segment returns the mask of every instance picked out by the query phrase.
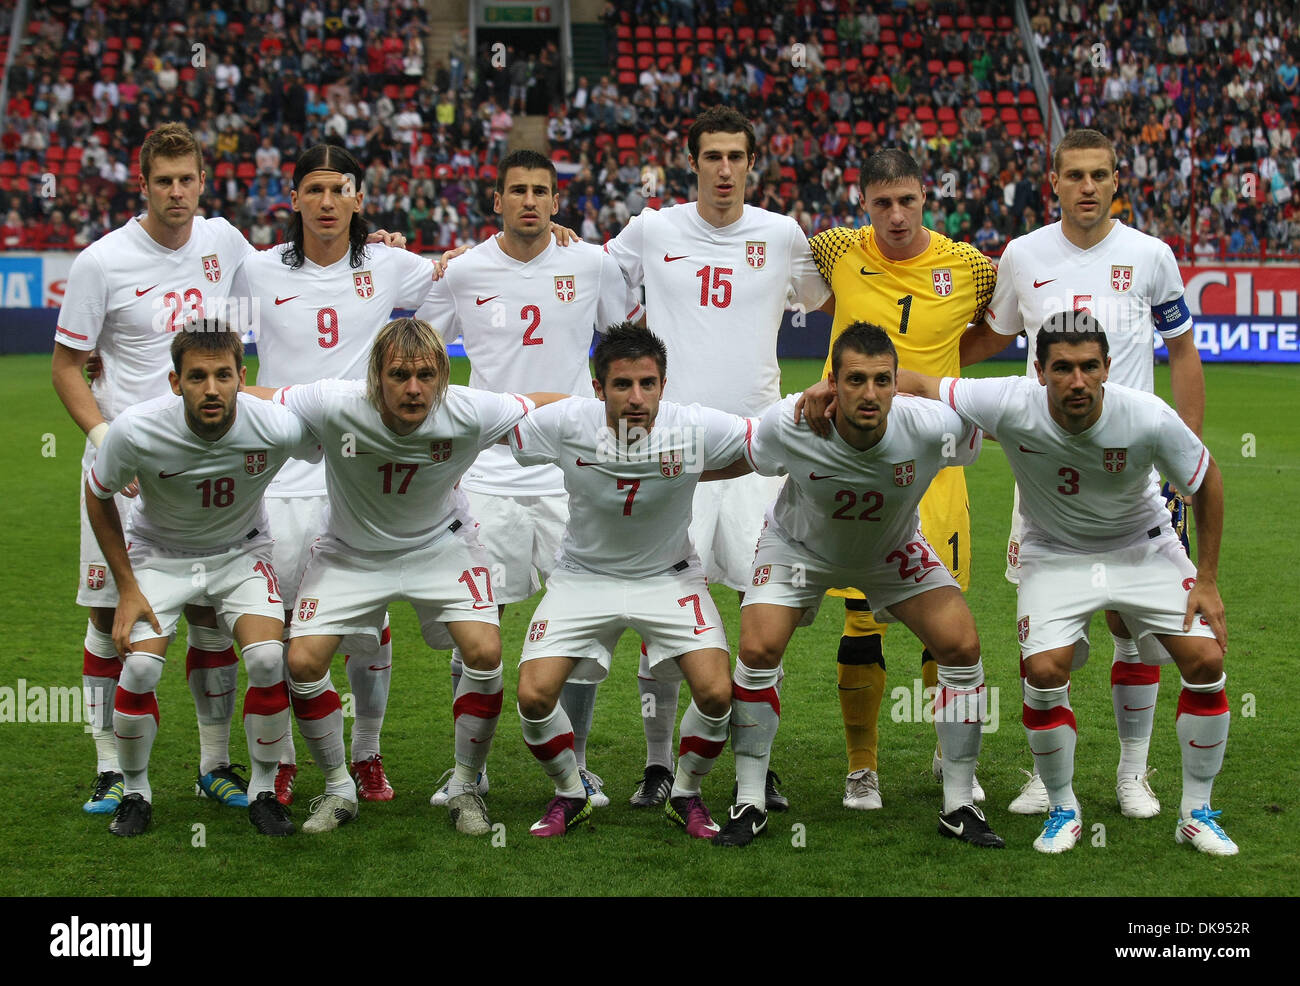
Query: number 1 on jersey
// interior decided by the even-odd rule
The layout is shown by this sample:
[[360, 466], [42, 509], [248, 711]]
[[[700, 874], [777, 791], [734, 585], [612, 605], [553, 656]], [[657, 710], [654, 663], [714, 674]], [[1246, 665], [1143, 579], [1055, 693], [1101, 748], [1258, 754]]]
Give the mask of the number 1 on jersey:
[[897, 300], [896, 304], [902, 308], [900, 319], [899, 335], [907, 334], [907, 332], [913, 298], [911, 294]]

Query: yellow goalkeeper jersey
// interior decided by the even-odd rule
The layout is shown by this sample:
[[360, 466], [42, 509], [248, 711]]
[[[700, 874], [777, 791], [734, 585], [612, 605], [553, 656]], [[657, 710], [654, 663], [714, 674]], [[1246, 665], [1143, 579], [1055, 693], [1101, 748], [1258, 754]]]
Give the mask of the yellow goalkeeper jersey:
[[[931, 230], [928, 248], [912, 259], [900, 262], [884, 258], [875, 243], [872, 227], [858, 229], [836, 227], [818, 234], [809, 241], [814, 259], [835, 297], [835, 312], [830, 339], [831, 346], [844, 327], [856, 321], [867, 321], [886, 329], [896, 346], [902, 368], [939, 377], [960, 375], [959, 340], [969, 324], [981, 321], [997, 280], [993, 264], [974, 247]], [[822, 376], [831, 370], [829, 349]]]

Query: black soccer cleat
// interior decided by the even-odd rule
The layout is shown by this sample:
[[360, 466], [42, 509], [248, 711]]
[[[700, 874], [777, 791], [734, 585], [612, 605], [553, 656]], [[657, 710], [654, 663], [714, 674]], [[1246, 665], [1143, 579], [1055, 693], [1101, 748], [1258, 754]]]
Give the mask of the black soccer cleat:
[[268, 836], [287, 836], [293, 834], [295, 830], [288, 808], [279, 801], [274, 791], [265, 791], [260, 793], [249, 807], [249, 820], [260, 834]]
[[768, 813], [753, 805], [744, 805], [734, 805], [729, 809], [727, 821], [712, 841], [716, 846], [746, 846], [766, 830]]
[[[778, 790], [777, 785], [781, 783], [780, 777], [773, 771], [769, 769], [766, 776], [765, 789], [765, 808], [767, 812], [777, 811], [781, 812], [789, 810], [789, 800]], [[733, 784], [733, 802], [738, 798], [738, 784]]]
[[629, 804], [635, 807], [657, 807], [663, 805], [667, 800], [672, 788], [673, 780], [673, 773], [663, 766], [655, 764], [646, 767], [642, 779], [629, 800]]
[[118, 836], [131, 837], [139, 835], [146, 831], [151, 822], [152, 812], [151, 804], [143, 798], [142, 794], [134, 793], [125, 796], [115, 812], [109, 827], [111, 833]]
[[991, 830], [983, 813], [972, 805], [964, 805], [951, 812], [939, 816], [938, 830], [941, 835], [963, 841], [982, 848], [1005, 848], [1005, 841]]

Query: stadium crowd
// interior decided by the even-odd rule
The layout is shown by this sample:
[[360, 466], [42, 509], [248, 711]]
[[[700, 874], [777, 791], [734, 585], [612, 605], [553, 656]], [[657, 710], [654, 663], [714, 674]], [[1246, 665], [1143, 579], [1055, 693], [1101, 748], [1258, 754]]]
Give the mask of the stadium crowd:
[[[925, 224], [996, 255], [1008, 240], [1057, 217], [1046, 178], [1047, 138], [1031, 84], [1030, 53], [1003, 5], [994, 3], [889, 5], [833, 0], [609, 0], [604, 13], [608, 74], [566, 85], [555, 45], [493, 61], [489, 37], [471, 54], [464, 31], [446, 52], [423, 50], [427, 14], [418, 0], [250, 0], [236, 9], [196, 8], [177, 0], [41, 4], [10, 69], [0, 180], [5, 202], [0, 249], [80, 248], [121, 223], [138, 208], [133, 152], [155, 120], [184, 120], [208, 149], [208, 211], [229, 218], [258, 246], [282, 240], [289, 195], [287, 171], [300, 148], [333, 136], [367, 163], [367, 219], [377, 226], [405, 231], [414, 248], [429, 251], [476, 240], [498, 226], [492, 212], [493, 163], [504, 151], [515, 113], [546, 113], [552, 151], [566, 179], [556, 219], [597, 243], [617, 233], [643, 206], [687, 200], [694, 185], [682, 141], [687, 124], [702, 109], [725, 102], [754, 119], [760, 140], [748, 201], [794, 217], [810, 235], [831, 226], [864, 224], [856, 180], [860, 162], [883, 146], [902, 146], [920, 162], [932, 189]], [[1294, 152], [1300, 36], [1293, 17], [1255, 1], [1230, 16], [1203, 3], [1061, 4], [1030, 3], [1032, 37], [1066, 126], [1093, 126], [1116, 135], [1125, 182], [1114, 208], [1125, 220], [1168, 241], [1180, 257], [1248, 257], [1300, 253], [1300, 165]], [[12, 3], [0, 7], [0, 35], [9, 31]]]

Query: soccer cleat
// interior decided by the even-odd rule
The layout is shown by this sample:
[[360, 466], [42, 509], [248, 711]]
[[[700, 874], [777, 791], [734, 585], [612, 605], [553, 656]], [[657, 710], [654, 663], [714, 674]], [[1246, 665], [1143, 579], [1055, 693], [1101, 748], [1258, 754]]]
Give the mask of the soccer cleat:
[[332, 831], [343, 825], [356, 819], [359, 813], [359, 803], [348, 801], [337, 795], [320, 795], [309, 804], [310, 818], [302, 825], [302, 831], [307, 834], [316, 834]]
[[1206, 803], [1201, 808], [1192, 810], [1190, 819], [1180, 819], [1175, 834], [1177, 844], [1190, 844], [1199, 851], [1212, 855], [1227, 856], [1238, 854], [1239, 847], [1227, 836], [1216, 820], [1221, 815], [1221, 811], [1212, 811]]
[[286, 807], [292, 805], [294, 798], [294, 784], [298, 770], [295, 764], [279, 763], [274, 783], [275, 794], [278, 801]]
[[712, 839], [714, 845], [739, 847], [750, 844], [754, 838], [765, 831], [767, 824], [767, 812], [752, 804], [732, 805], [728, 812], [728, 821]]
[[358, 795], [361, 800], [376, 802], [392, 801], [395, 792], [387, 780], [383, 767], [381, 755], [376, 754], [365, 760], [352, 763], [352, 772], [358, 788]]
[[667, 768], [653, 763], [645, 768], [643, 776], [628, 803], [635, 807], [656, 807], [665, 803], [670, 795], [673, 782], [673, 773]]
[[938, 830], [941, 835], [960, 840], [981, 848], [1005, 848], [1005, 841], [991, 830], [983, 813], [973, 805], [963, 805], [950, 813], [940, 813]]
[[1149, 784], [1148, 779], [1155, 769], [1150, 767], [1144, 773], [1124, 775], [1118, 778], [1116, 788], [1117, 797], [1122, 815], [1132, 818], [1150, 818], [1160, 813], [1160, 804]]
[[[765, 808], [766, 812], [779, 811], [785, 811], [789, 809], [789, 800], [781, 794], [777, 787], [781, 780], [775, 772], [769, 769], [766, 776], [765, 789]], [[738, 784], [733, 784], [733, 802], [738, 798]]]
[[134, 793], [124, 797], [114, 813], [109, 829], [112, 834], [124, 837], [133, 837], [141, 834], [150, 826], [152, 814], [151, 804], [143, 798], [142, 794]]
[[882, 808], [882, 801], [879, 790], [878, 772], [867, 767], [848, 774], [846, 778], [845, 794], [842, 802], [844, 807], [857, 810], [873, 810]]
[[711, 839], [719, 833], [720, 828], [713, 820], [702, 798], [698, 795], [670, 797], [665, 805], [665, 813], [668, 818], [685, 829], [688, 835], [696, 838]]
[[491, 832], [491, 824], [488, 818], [486, 806], [481, 796], [471, 789], [450, 798], [447, 803], [450, 817], [458, 832], [471, 835], [484, 835]]
[[195, 786], [196, 795], [214, 800], [225, 806], [234, 807], [249, 807], [247, 795], [248, 782], [237, 773], [234, 768], [247, 769], [242, 765], [225, 764], [216, 768], [212, 771], [199, 777]]
[[105, 814], [115, 812], [123, 797], [124, 778], [120, 772], [105, 771], [98, 774], [93, 789], [91, 797], [83, 805], [83, 812], [97, 814]]
[[563, 836], [572, 828], [588, 819], [593, 811], [590, 798], [579, 799], [556, 795], [549, 803], [542, 817], [530, 827], [530, 833], [539, 837]]
[[1050, 809], [1049, 816], [1040, 835], [1034, 840], [1033, 847], [1040, 852], [1053, 854], [1066, 852], [1075, 846], [1082, 833], [1080, 810], [1058, 806]]
[[249, 820], [260, 834], [268, 836], [287, 836], [293, 834], [295, 830], [288, 808], [280, 802], [274, 792], [264, 790], [249, 806]]
[[1040, 776], [1020, 768], [1022, 772], [1029, 778], [1017, 796], [1008, 806], [1008, 812], [1024, 815], [1033, 815], [1046, 813], [1050, 806], [1046, 790]]
[[[430, 805], [436, 807], [446, 804], [450, 798], [449, 788], [451, 779], [454, 773], [454, 769], [447, 769], [436, 782], [436, 789], [430, 800]], [[489, 790], [489, 782], [486, 769], [477, 775], [477, 793], [481, 796], [485, 796]]]
[[586, 792], [593, 808], [600, 808], [607, 807], [610, 803], [608, 795], [603, 792], [603, 780], [597, 775], [583, 767], [578, 770]]
[[[939, 750], [937, 747], [932, 757], [932, 773], [936, 780], [942, 781], [942, 769], [943, 761]], [[976, 776], [972, 776], [972, 797], [975, 804], [983, 803], [987, 797], [985, 793]]]

